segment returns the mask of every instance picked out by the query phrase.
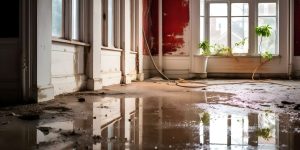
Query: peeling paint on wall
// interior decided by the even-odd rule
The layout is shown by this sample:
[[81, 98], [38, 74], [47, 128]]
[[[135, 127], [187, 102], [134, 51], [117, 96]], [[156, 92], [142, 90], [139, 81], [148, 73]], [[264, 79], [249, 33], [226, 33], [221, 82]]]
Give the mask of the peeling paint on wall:
[[[189, 4], [189, 0], [163, 0], [163, 55], [189, 55], [189, 49], [191, 39], [190, 20]], [[144, 0], [144, 28], [151, 51], [153, 55], [158, 55], [158, 37], [159, 33], [158, 16], [158, 0]], [[144, 45], [144, 55], [148, 51]]]
[[189, 0], [164, 0], [163, 3], [163, 53], [166, 55], [188, 55], [189, 53], [189, 48], [190, 35], [191, 35], [190, 31], [190, 27], [189, 23], [190, 19], [189, 10]]

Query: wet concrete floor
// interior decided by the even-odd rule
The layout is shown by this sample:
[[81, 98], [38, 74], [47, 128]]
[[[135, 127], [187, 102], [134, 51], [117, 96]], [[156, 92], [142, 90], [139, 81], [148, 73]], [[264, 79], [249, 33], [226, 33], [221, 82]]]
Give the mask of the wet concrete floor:
[[[158, 83], [146, 82], [123, 86], [114, 86], [106, 88], [107, 90], [95, 92], [83, 92], [60, 96], [54, 101], [34, 105], [0, 108], [0, 149], [52, 149], [56, 150], [61, 149], [169, 149], [284, 149], [300, 149], [300, 111], [292, 109], [297, 106], [298, 84], [293, 82], [282, 85], [266, 83], [245, 83], [237, 85], [233, 84], [190, 89], [179, 87], [164, 82]], [[286, 99], [275, 99], [286, 95], [290, 94]], [[277, 92], [277, 96], [265, 96]]]

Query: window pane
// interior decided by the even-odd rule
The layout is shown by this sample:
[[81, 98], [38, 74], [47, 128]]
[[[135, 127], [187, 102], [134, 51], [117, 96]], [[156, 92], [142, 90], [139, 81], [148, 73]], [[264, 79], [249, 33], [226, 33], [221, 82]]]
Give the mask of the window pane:
[[114, 0], [108, 0], [108, 46], [113, 47], [114, 47]]
[[205, 40], [205, 21], [204, 17], [200, 17], [200, 40], [201, 42]]
[[232, 115], [231, 118], [231, 129], [235, 129], [233, 130], [231, 130], [231, 144], [234, 145], [248, 145], [248, 141], [249, 137], [244, 133], [248, 133], [248, 118], [245, 116]]
[[224, 114], [219, 114], [215, 113], [217, 114], [210, 114], [211, 117], [210, 122], [209, 131], [210, 131], [209, 135], [210, 141], [209, 139], [210, 144], [217, 145], [226, 145], [227, 147], [227, 142], [228, 120], [228, 116]]
[[263, 39], [262, 45], [261, 48], [260, 50], [260, 37], [258, 40], [259, 40], [258, 45], [259, 43], [258, 47], [259, 49], [257, 49], [262, 51], [262, 52], [269, 51], [273, 54], [276, 54], [277, 33], [276, 30], [277, 30], [276, 17], [260, 17], [259, 16], [258, 21], [259, 26], [264, 25], [270, 25], [272, 27], [271, 36], [272, 37], [264, 38]]
[[205, 0], [200, 0], [200, 16], [204, 16], [205, 14]]
[[233, 3], [232, 6], [231, 10], [232, 12], [231, 11], [232, 14], [230, 15], [235, 16], [248, 16], [249, 14], [249, 8], [247, 3]]
[[260, 3], [258, 4], [259, 10], [258, 15], [261, 16], [276, 16], [276, 3]]
[[79, 0], [72, 0], [72, 39], [77, 40], [79, 40], [79, 36], [80, 24], [80, 15]]
[[[232, 41], [233, 53], [248, 53], [248, 47], [249, 43], [248, 45], [249, 29], [249, 21], [248, 17], [232, 17], [232, 21], [231, 32], [232, 30], [231, 37]], [[243, 40], [246, 39], [246, 42], [244, 46], [235, 46], [235, 43], [239, 42]]]
[[220, 3], [216, 4], [210, 4], [210, 16], [227, 16], [227, 4], [225, 3]]
[[62, 37], [63, 35], [63, 23], [62, 19], [63, 20], [62, 16], [63, 12], [62, 4], [62, 0], [52, 0], [52, 36], [57, 37]]
[[228, 45], [227, 43], [228, 27], [227, 18], [223, 17], [216, 17], [214, 18], [210, 18], [210, 43], [213, 44], [219, 44], [227, 46]]

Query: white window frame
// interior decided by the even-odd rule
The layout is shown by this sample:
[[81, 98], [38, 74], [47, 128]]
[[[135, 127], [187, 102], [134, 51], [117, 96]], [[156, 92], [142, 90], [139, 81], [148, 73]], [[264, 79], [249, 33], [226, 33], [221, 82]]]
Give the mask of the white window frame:
[[[276, 51], [275, 49], [276, 54], [274, 55], [279, 55], [279, 11], [278, 11], [280, 6], [278, 0], [205, 0], [205, 13], [204, 15], [205, 24], [204, 30], [206, 31], [204, 35], [204, 40], [208, 40], [209, 42], [210, 36], [210, 15], [209, 4], [214, 3], [227, 3], [227, 8], [228, 13], [227, 14], [228, 32], [227, 36], [228, 40], [227, 42], [227, 46], [232, 47], [231, 44], [231, 4], [234, 3], [248, 3], [249, 7], [249, 16], [248, 14], [249, 20], [249, 44], [248, 49], [249, 47], [248, 53], [242, 54], [236, 53], [233, 55], [237, 55], [244, 56], [242, 55], [251, 56], [257, 56], [259, 55], [258, 48], [258, 38], [255, 32], [255, 28], [258, 24], [258, 4], [261, 3], [276, 3], [277, 10], [276, 19], [276, 24], [277, 28], [276, 33], [277, 34], [276, 39]], [[200, 15], [200, 11], [199, 14], [199, 19], [204, 16], [201, 16]], [[200, 8], [201, 10], [201, 5]]]
[[[102, 0], [102, 46], [108, 48], [116, 49], [120, 49], [121, 47], [121, 0]], [[110, 7], [114, 10], [110, 11], [109, 11], [108, 7], [109, 8]], [[109, 5], [112, 4], [112, 6]]]
[[73, 0], [63, 0], [63, 18], [62, 23], [63, 27], [62, 36], [58, 37], [52, 36], [53, 40], [56, 41], [61, 41], [59, 40], [67, 41], [71, 41], [82, 43], [87, 43], [89, 42], [88, 33], [88, 23], [89, 18], [88, 17], [89, 11], [88, 6], [89, 8], [88, 1], [83, 0], [79, 0], [79, 21], [78, 34], [79, 34], [77, 39], [74, 39], [72, 34], [73, 34], [73, 16], [72, 12], [73, 14], [72, 4]]

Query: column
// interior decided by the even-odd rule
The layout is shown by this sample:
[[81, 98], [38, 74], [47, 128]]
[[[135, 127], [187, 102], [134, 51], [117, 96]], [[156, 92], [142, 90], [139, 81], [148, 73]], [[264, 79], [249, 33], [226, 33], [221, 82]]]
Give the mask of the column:
[[97, 90], [102, 89], [101, 69], [101, 54], [102, 34], [102, 30], [101, 26], [102, 22], [102, 13], [101, 2], [103, 1], [97, 0], [91, 0], [90, 6], [91, 10], [91, 28], [90, 33], [91, 33], [90, 37], [91, 41], [91, 47], [89, 52], [88, 53], [88, 67], [87, 65], [88, 71], [88, 89], [91, 90]]

